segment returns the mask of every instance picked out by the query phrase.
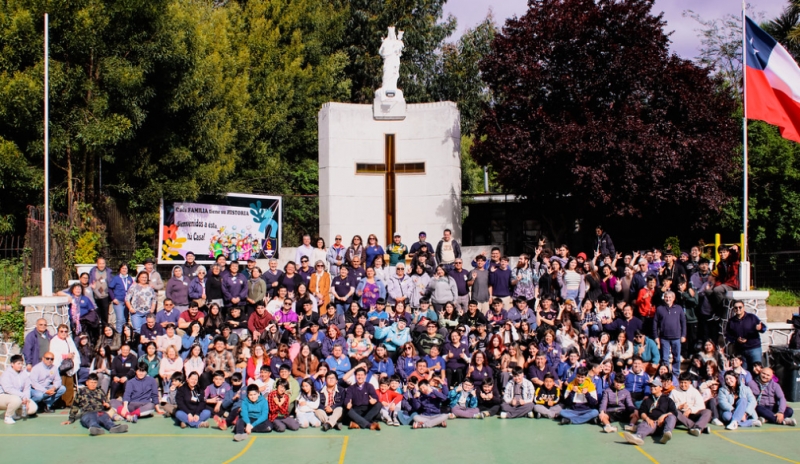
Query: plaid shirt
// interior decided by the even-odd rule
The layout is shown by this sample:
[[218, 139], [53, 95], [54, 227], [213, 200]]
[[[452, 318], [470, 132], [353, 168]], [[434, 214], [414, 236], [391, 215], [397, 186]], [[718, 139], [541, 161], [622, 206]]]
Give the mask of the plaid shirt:
[[102, 390], [98, 388], [91, 390], [85, 387], [80, 387], [70, 410], [69, 419], [71, 423], [79, 419], [83, 414], [93, 412], [100, 412], [105, 409], [104, 404], [106, 397]]
[[267, 396], [269, 408], [269, 421], [271, 422], [278, 418], [283, 418], [289, 416], [289, 409], [290, 397], [288, 393], [283, 394], [284, 401], [283, 405], [278, 405], [276, 398], [278, 397], [278, 393], [275, 389]]
[[585, 323], [586, 324], [592, 322], [595, 324], [593, 325], [598, 325], [599, 321], [597, 317], [597, 315], [593, 310], [584, 314], [579, 326], [582, 329]]

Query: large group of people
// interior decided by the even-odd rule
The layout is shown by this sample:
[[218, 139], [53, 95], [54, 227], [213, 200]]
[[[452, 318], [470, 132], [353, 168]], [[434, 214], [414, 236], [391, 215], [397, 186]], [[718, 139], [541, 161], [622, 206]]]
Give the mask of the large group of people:
[[[0, 378], [0, 406], [9, 425], [22, 416], [49, 413], [61, 405], [70, 409], [68, 424], [77, 420], [93, 434], [126, 432], [127, 423], [158, 414], [169, 417], [180, 427], [231, 430], [237, 442], [253, 433], [280, 432], [302, 428], [379, 430], [384, 426], [445, 427], [452, 419], [523, 418], [556, 420], [563, 426], [591, 423], [612, 434], [620, 424], [629, 443], [640, 444], [650, 435], [667, 444], [677, 426], [698, 438], [713, 425], [731, 429], [772, 424], [797, 425], [773, 370], [763, 366], [760, 335], [767, 327], [740, 302], [726, 300], [726, 291], [738, 288], [738, 248], [720, 247], [720, 262], [710, 262], [696, 246], [687, 253], [657, 249], [618, 254], [609, 235], [599, 226], [593, 251], [572, 256], [567, 245], [549, 246], [544, 242], [530, 255], [522, 253], [514, 267], [498, 248], [466, 258], [448, 229], [434, 247], [423, 232], [409, 248], [398, 233], [384, 249], [375, 235], [353, 237], [347, 246], [337, 234], [331, 247], [306, 235], [294, 258], [279, 270], [276, 258], [262, 271], [253, 259], [242, 265], [221, 255], [208, 268], [195, 262], [190, 252], [164, 282], [150, 261], [134, 278], [124, 263], [113, 275], [104, 260], [63, 293], [70, 298], [70, 321], [51, 336], [43, 319], [26, 338], [23, 351]], [[166, 293], [162, 306], [156, 297], [160, 289]]]

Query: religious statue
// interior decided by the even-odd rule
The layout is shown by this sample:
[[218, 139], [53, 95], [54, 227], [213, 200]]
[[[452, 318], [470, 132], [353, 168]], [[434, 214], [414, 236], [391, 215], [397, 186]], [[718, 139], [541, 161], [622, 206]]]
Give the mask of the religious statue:
[[393, 92], [397, 91], [397, 83], [399, 76], [400, 58], [404, 45], [402, 39], [405, 32], [399, 31], [396, 35], [394, 27], [388, 27], [388, 36], [382, 39], [382, 43], [379, 52], [384, 61], [383, 67], [382, 88], [384, 92]]

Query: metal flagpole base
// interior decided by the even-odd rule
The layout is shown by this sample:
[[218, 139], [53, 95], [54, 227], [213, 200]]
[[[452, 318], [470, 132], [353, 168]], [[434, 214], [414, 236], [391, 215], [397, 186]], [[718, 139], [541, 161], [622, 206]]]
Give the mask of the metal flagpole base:
[[739, 279], [740, 277], [739, 287], [741, 291], [750, 291], [750, 273], [751, 269], [749, 261], [741, 261], [740, 264]]
[[41, 292], [42, 296], [53, 296], [53, 268], [41, 268]]

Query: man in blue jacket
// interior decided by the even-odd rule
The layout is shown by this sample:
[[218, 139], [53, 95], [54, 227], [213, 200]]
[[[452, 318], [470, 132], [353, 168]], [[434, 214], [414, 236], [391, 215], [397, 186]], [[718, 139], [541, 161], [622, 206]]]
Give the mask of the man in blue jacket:
[[53, 337], [47, 329], [47, 321], [44, 319], [37, 319], [35, 329], [30, 332], [25, 338], [22, 351], [27, 367], [29, 373], [33, 367], [49, 349], [50, 341]]
[[235, 430], [234, 441], [239, 442], [245, 440], [247, 436], [254, 432], [259, 433], [268, 433], [272, 431], [272, 423], [268, 420], [269, 412], [269, 408], [268, 401], [260, 394], [258, 386], [253, 384], [247, 387], [247, 398], [241, 404], [240, 420], [236, 422]]
[[672, 353], [672, 358], [673, 375], [677, 377], [680, 373], [681, 353], [681, 344], [686, 342], [686, 318], [685, 313], [682, 307], [674, 304], [675, 298], [675, 294], [671, 291], [666, 291], [663, 296], [663, 300], [665, 304], [658, 307], [653, 322], [653, 331], [656, 342], [661, 352], [661, 359], [667, 363]]

